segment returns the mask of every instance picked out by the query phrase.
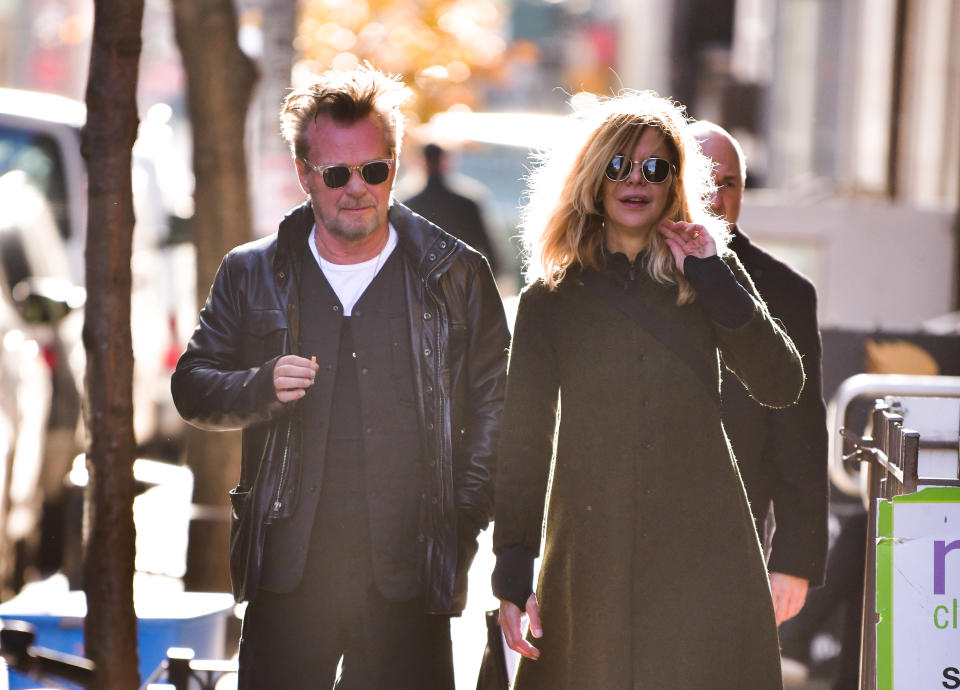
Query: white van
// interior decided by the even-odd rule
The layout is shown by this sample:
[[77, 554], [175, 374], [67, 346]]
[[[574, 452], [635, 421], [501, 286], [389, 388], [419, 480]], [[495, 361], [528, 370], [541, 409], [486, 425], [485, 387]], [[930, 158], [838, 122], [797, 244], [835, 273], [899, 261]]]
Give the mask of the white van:
[[[195, 314], [195, 264], [192, 243], [170, 244], [171, 204], [163, 175], [181, 184], [183, 172], [172, 174], [162, 170], [158, 154], [165, 146], [152, 137], [157, 129], [141, 126], [141, 136], [134, 147], [132, 175], [136, 221], [133, 240], [131, 321], [134, 355], [134, 431], [141, 448], [153, 448], [153, 454], [175, 455], [179, 449], [184, 427], [174, 409], [169, 391], [169, 378]], [[0, 88], [0, 175], [16, 170], [23, 171], [46, 198], [52, 210], [72, 282], [78, 286], [84, 283], [84, 259], [87, 216], [86, 168], [80, 152], [80, 133], [86, 117], [84, 103], [56, 95]], [[69, 356], [79, 382], [83, 379], [84, 360], [78, 332], [63, 336], [74, 344]], [[23, 216], [16, 209], [0, 208], [0, 221], [11, 222], [10, 215]], [[19, 235], [27, 243], [41, 240], [28, 230]], [[180, 329], [185, 314], [191, 320]]]

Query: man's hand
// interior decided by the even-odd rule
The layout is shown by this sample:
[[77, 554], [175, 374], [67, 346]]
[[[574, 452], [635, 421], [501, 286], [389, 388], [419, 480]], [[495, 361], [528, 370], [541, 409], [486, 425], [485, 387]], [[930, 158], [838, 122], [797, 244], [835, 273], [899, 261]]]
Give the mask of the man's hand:
[[[522, 612], [514, 603], [501, 599], [499, 619], [501, 629], [508, 647], [528, 658], [535, 660], [539, 658], [540, 651], [525, 640], [522, 633]], [[531, 594], [526, 603], [526, 613], [529, 619], [531, 635], [536, 638], [542, 637], [542, 631], [537, 600], [535, 594]]]
[[770, 572], [769, 578], [776, 618], [777, 626], [796, 615], [804, 605], [809, 583], [807, 579], [777, 572]]
[[295, 355], [286, 355], [277, 360], [273, 373], [274, 386], [278, 400], [282, 402], [289, 402], [304, 397], [307, 388], [313, 384], [316, 372], [319, 367], [314, 361]]

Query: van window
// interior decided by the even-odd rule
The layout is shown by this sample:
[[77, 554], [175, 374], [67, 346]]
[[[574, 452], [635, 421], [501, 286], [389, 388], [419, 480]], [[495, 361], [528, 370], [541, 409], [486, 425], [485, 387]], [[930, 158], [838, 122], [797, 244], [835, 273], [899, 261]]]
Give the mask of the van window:
[[21, 170], [28, 174], [49, 202], [62, 237], [66, 238], [70, 235], [64, 166], [59, 146], [53, 138], [44, 134], [8, 126], [0, 125], [0, 176], [12, 170]]

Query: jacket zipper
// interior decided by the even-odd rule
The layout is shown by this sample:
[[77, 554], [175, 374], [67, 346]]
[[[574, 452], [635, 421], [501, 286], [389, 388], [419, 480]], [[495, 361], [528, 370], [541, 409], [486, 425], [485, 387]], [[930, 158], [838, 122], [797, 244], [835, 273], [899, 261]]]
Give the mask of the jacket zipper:
[[290, 441], [292, 429], [292, 422], [288, 421], [283, 453], [281, 459], [281, 466], [279, 479], [273, 502], [273, 509], [274, 517], [278, 517], [283, 506], [281, 498], [287, 475], [289, 463]]
[[[281, 458], [281, 464], [279, 477], [277, 486], [272, 504], [272, 518], [279, 518], [283, 506], [282, 499], [282, 495], [289, 468], [290, 443], [292, 432], [293, 421], [288, 419], [285, 441], [283, 445], [283, 452]], [[290, 353], [289, 331], [286, 331], [281, 347], [284, 353]], [[284, 277], [283, 272], [280, 272], [280, 278]]]
[[[434, 352], [434, 377], [438, 403], [436, 407], [435, 418], [435, 432], [438, 437], [438, 460], [443, 460], [445, 449], [445, 440], [443, 432], [443, 412], [445, 404], [440, 378], [440, 355], [441, 335], [438, 327], [435, 331]], [[445, 519], [446, 514], [444, 496], [449, 492], [442, 462], [437, 462], [440, 484], [440, 494], [438, 498], [439, 512], [441, 519]], [[444, 304], [433, 291], [429, 278], [424, 281], [428, 293], [435, 303], [439, 315], [438, 324], [447, 322], [447, 317]], [[453, 253], [453, 246], [447, 255], [442, 258], [431, 271], [437, 278], [438, 284], [440, 274], [438, 270]]]

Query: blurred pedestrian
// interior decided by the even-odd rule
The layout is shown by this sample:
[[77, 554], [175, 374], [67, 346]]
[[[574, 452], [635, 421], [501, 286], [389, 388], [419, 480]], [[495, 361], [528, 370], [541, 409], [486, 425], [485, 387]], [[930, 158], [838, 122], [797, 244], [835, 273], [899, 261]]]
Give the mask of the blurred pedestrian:
[[479, 251], [487, 258], [495, 275], [498, 273], [498, 260], [479, 204], [473, 199], [452, 189], [447, 180], [449, 169], [449, 158], [447, 152], [440, 145], [430, 142], [423, 147], [423, 156], [427, 177], [426, 183], [422, 190], [403, 202], [408, 208], [443, 228], [450, 228], [449, 232], [470, 246]]
[[[511, 354], [497, 477], [494, 592], [501, 600], [500, 620], [508, 644], [523, 655], [517, 671], [516, 690], [567, 688], [781, 688], [776, 625], [761, 552], [742, 484], [725, 437], [720, 416], [718, 355], [761, 402], [782, 407], [794, 403], [803, 385], [803, 369], [794, 346], [771, 317], [733, 253], [725, 249], [726, 229], [704, 207], [711, 173], [677, 105], [650, 92], [628, 92], [616, 98], [597, 100], [576, 117], [578, 127], [534, 173], [522, 231], [530, 256], [528, 277], [534, 280], [521, 295]], [[539, 551], [545, 503], [548, 508], [538, 589], [532, 594], [532, 565]], [[531, 638], [521, 639], [521, 612], [529, 616]]]
[[723, 419], [748, 495], [758, 530], [768, 555], [769, 578], [778, 625], [796, 615], [804, 605], [809, 586], [822, 586], [826, 567], [828, 502], [826, 411], [822, 395], [821, 346], [817, 315], [817, 294], [811, 282], [779, 259], [755, 245], [738, 225], [746, 177], [746, 165], [741, 146], [727, 131], [710, 121], [693, 122], [692, 129], [705, 155], [713, 161], [716, 191], [712, 198], [712, 211], [726, 222], [731, 235], [729, 249], [735, 253], [773, 315], [791, 337], [803, 360], [807, 380], [797, 404], [778, 411], [758, 404], [732, 376], [724, 375], [722, 389]]
[[282, 220], [278, 233], [232, 250], [222, 262], [196, 329], [172, 379], [178, 411], [191, 423], [206, 430], [243, 429], [242, 477], [232, 493], [231, 571], [236, 599], [248, 601], [240, 644], [240, 688], [331, 688], [342, 656], [342, 671], [336, 687], [423, 690], [454, 688], [449, 618], [464, 608], [467, 570], [477, 548], [476, 538], [492, 514], [492, 476], [502, 402], [508, 334], [503, 308], [488, 266], [479, 254], [391, 199], [402, 135], [401, 105], [409, 92], [400, 82], [368, 67], [346, 72], [329, 71], [287, 95], [281, 114], [282, 132], [291, 149], [300, 185], [310, 199]]

